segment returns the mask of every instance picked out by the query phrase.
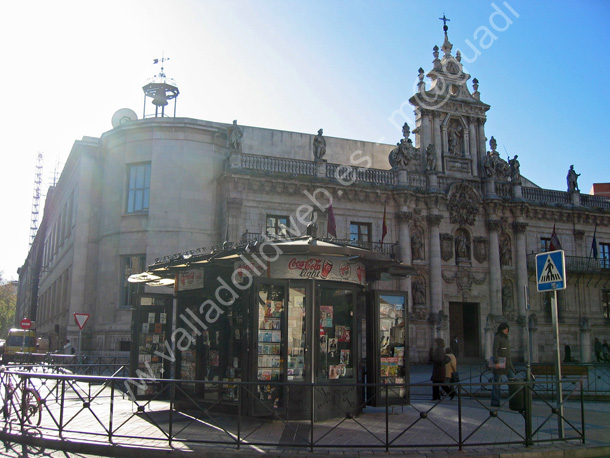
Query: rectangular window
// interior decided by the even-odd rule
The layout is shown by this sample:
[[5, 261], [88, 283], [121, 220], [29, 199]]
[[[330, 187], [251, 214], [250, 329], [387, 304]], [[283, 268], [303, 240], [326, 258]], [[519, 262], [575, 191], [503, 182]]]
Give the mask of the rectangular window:
[[271, 215], [267, 215], [266, 220], [266, 235], [273, 235], [285, 237], [288, 235], [286, 228], [289, 227], [289, 220], [288, 216]]
[[135, 306], [135, 298], [134, 296], [137, 291], [137, 283], [129, 283], [128, 279], [131, 274], [144, 272], [146, 269], [146, 255], [134, 255], [132, 256], [125, 256], [121, 257], [121, 290], [120, 307], [130, 307]]
[[371, 223], [350, 222], [350, 241], [355, 242], [363, 242], [367, 243], [371, 241]]
[[540, 240], [540, 252], [546, 252], [550, 251], [550, 248], [551, 238], [541, 237]]
[[599, 246], [599, 256], [600, 264], [601, 268], [608, 269], [610, 269], [610, 244], [606, 243], [600, 243]]
[[606, 320], [610, 320], [610, 290], [603, 290], [602, 293], [602, 312], [603, 316]]
[[151, 163], [144, 164], [132, 165], [128, 166], [128, 180], [127, 213], [136, 213], [147, 212], [149, 208], [150, 182]]

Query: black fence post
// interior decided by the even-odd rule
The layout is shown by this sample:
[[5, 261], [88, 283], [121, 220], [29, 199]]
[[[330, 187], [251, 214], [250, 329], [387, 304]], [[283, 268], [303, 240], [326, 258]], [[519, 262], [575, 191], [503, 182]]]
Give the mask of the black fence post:
[[113, 431], [113, 419], [114, 407], [115, 387], [115, 383], [114, 379], [111, 379], [110, 390], [110, 398], [109, 421], [109, 435], [108, 439], [110, 443], [112, 443]]

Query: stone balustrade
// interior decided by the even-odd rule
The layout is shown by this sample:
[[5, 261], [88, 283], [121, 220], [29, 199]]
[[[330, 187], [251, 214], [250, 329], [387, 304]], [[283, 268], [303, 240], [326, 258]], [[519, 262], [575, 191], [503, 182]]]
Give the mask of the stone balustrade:
[[[243, 169], [256, 170], [274, 173], [283, 173], [295, 176], [321, 176], [331, 179], [341, 178], [344, 182], [368, 184], [386, 186], [394, 186], [398, 184], [398, 172], [394, 170], [387, 170], [368, 168], [358, 168], [322, 162], [317, 163], [312, 161], [237, 153], [231, 156], [228, 167], [232, 171]], [[532, 187], [522, 187], [522, 200], [547, 205], [573, 205], [572, 193]], [[580, 197], [580, 205], [587, 207], [599, 208], [610, 211], [610, 199], [583, 194]], [[418, 173], [409, 171], [407, 175], [407, 187], [425, 190], [428, 184], [425, 173]], [[509, 183], [497, 182], [495, 188], [496, 195], [501, 198], [511, 199], [513, 186]], [[447, 192], [452, 184], [460, 180], [440, 175], [438, 179], [440, 191]], [[473, 180], [469, 183], [485, 195], [484, 183], [477, 180]]]

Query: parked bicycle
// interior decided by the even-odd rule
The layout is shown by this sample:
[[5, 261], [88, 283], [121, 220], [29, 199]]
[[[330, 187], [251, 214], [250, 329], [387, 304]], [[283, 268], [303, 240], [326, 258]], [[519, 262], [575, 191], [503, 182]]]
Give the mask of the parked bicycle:
[[41, 398], [35, 387], [26, 379], [13, 383], [13, 374], [6, 372], [4, 367], [0, 367], [0, 376], [2, 377], [3, 393], [3, 404], [2, 411], [5, 422], [17, 422], [34, 426], [40, 426], [42, 409]]

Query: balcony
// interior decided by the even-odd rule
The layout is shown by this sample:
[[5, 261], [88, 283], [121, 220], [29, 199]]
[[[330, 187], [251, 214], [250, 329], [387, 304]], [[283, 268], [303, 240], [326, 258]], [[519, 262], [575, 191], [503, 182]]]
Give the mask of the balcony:
[[[374, 252], [383, 254], [387, 256], [391, 259], [396, 259], [398, 244], [398, 242], [392, 243], [371, 242], [357, 241], [346, 239], [325, 238], [321, 236], [321, 240], [328, 242], [352, 246], [369, 250]], [[262, 242], [270, 238], [276, 239], [275, 236], [266, 236], [261, 233], [249, 232], [247, 231], [242, 234], [240, 244], [243, 245], [254, 242]], [[281, 237], [276, 238], [281, 239]]]
[[[566, 269], [566, 273], [580, 273], [595, 274], [610, 275], [610, 259], [606, 258], [598, 259], [596, 260], [590, 257], [569, 256], [565, 256]], [[540, 253], [532, 253], [527, 256], [527, 267], [529, 271], [536, 271], [536, 254]]]

